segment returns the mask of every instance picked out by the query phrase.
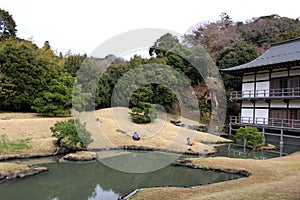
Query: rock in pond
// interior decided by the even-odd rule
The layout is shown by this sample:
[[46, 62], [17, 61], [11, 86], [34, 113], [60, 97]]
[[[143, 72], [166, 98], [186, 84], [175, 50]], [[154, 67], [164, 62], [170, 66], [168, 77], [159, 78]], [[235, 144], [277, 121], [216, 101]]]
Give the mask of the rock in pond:
[[85, 151], [78, 151], [80, 152], [72, 153], [68, 154], [63, 157], [63, 160], [74, 161], [92, 161], [97, 159], [97, 154], [93, 152]]
[[263, 146], [258, 150], [276, 150], [276, 146], [271, 144], [267, 144], [264, 146]]

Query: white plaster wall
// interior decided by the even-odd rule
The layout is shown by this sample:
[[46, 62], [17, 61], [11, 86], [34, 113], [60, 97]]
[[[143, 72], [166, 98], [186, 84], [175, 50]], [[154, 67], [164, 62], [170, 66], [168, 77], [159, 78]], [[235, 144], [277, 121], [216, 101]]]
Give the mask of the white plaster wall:
[[278, 100], [279, 101], [271, 101], [270, 106], [272, 108], [287, 108], [287, 104], [282, 101]]
[[269, 73], [269, 70], [262, 70], [264, 71], [259, 71], [259, 73]]
[[259, 80], [269, 80], [269, 73], [265, 74], [258, 74], [257, 73], [256, 78], [257, 82]]
[[290, 70], [290, 76], [299, 75], [300, 75], [300, 69], [296, 69], [298, 70]]
[[242, 107], [252, 107], [255, 105], [249, 101], [243, 101], [242, 103]]
[[300, 100], [291, 100], [289, 103], [289, 108], [300, 108]]
[[243, 76], [243, 82], [254, 81], [255, 79], [254, 80], [254, 75], [245, 75], [247, 76]]
[[254, 83], [243, 83], [242, 85], [243, 97], [254, 97]]
[[241, 110], [241, 114], [242, 122], [247, 123], [253, 123], [253, 109], [246, 109], [242, 108]]
[[256, 101], [256, 102], [255, 106], [258, 107], [264, 107], [268, 108], [268, 103], [267, 103], [264, 101]]
[[266, 82], [256, 82], [256, 93], [257, 97], [268, 97], [269, 95], [269, 89], [270, 85], [269, 81], [264, 81]]
[[289, 69], [292, 69], [299, 68], [300, 66], [294, 66]]
[[267, 124], [268, 119], [269, 115], [268, 109], [255, 109], [255, 123], [258, 124]]
[[283, 77], [288, 76], [288, 72], [286, 68], [286, 71], [276, 72], [272, 72], [271, 75], [272, 78], [279, 77]]

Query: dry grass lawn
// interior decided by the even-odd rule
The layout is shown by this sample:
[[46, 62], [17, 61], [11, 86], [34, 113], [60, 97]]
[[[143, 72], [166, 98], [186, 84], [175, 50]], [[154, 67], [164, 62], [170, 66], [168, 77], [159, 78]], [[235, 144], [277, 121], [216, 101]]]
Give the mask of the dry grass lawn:
[[[166, 116], [162, 116], [150, 124], [146, 125], [139, 125], [132, 123], [128, 113], [130, 111], [126, 108], [110, 108], [98, 110], [94, 112], [85, 112], [79, 116], [81, 121], [87, 123], [87, 128], [91, 131], [94, 142], [88, 147], [92, 149], [103, 149], [116, 148], [122, 146], [140, 146], [157, 149], [162, 149], [180, 152], [190, 151], [202, 154], [206, 154], [214, 151], [213, 146], [204, 144], [202, 142], [208, 143], [225, 142], [229, 142], [229, 140], [209, 134], [203, 133], [185, 128], [180, 128], [170, 123]], [[4, 134], [8, 140], [15, 141], [22, 139], [31, 138], [30, 149], [26, 149], [6, 155], [0, 156], [12, 157], [23, 154], [42, 155], [49, 155], [56, 151], [54, 144], [55, 139], [51, 137], [50, 127], [54, 125], [57, 120], [65, 120], [68, 118], [50, 118], [42, 117], [34, 113], [10, 113], [0, 112], [0, 136]], [[135, 131], [139, 133], [141, 141], [133, 141], [132, 136]], [[197, 125], [196, 122], [186, 119], [180, 119], [187, 125]], [[187, 146], [187, 136], [197, 142], [192, 146]], [[100, 122], [96, 121], [96, 117], [100, 119]]]
[[16, 141], [22, 139], [30, 139], [30, 148], [28, 149], [20, 150], [16, 152], [3, 155], [0, 157], [12, 157], [29, 154], [34, 155], [48, 155], [53, 153], [56, 151], [56, 147], [54, 145], [55, 138], [51, 137], [50, 127], [54, 125], [56, 121], [60, 120], [64, 120], [67, 118], [47, 118], [41, 117], [33, 113], [0, 113], [0, 136], [3, 135], [10, 141]]
[[[87, 127], [93, 134], [94, 142], [89, 147], [99, 149], [111, 148], [123, 146], [132, 146], [130, 145], [149, 147], [149, 148], [169, 150], [177, 152], [186, 152], [187, 150], [196, 153], [205, 154], [209, 152], [213, 152], [214, 150], [213, 146], [204, 144], [203, 143], [214, 143], [230, 142], [230, 140], [210, 134], [203, 133], [186, 128], [189, 125], [197, 125], [197, 122], [186, 119], [180, 119], [187, 126], [183, 128], [171, 124], [167, 116], [162, 116], [149, 124], [138, 124], [132, 123], [128, 113], [130, 111], [126, 108], [110, 108], [108, 109], [104, 109], [98, 110], [94, 113], [86, 113], [79, 115], [81, 120], [87, 122]], [[134, 132], [137, 132], [141, 138], [139, 141], [135, 141], [131, 138]], [[195, 141], [194, 146], [187, 146], [187, 140], [188, 137]], [[100, 118], [100, 122], [96, 122], [96, 118]]]
[[2, 173], [6, 173], [6, 174], [10, 173], [14, 173], [24, 170], [28, 169], [28, 166], [24, 164], [10, 163], [0, 163], [0, 172]]
[[215, 199], [257, 199], [261, 200], [272, 199], [300, 200], [300, 151], [291, 155], [284, 157], [266, 160], [238, 159], [220, 157], [210, 158], [201, 158], [189, 159], [193, 162], [186, 164], [189, 166], [195, 166], [200, 168], [241, 170], [250, 172], [251, 173], [250, 177], [231, 181], [218, 183], [206, 186], [192, 188], [160, 188], [146, 189], [138, 192], [132, 199], [136, 200], [141, 199], [147, 200], [166, 199], [174, 200], [173, 199], [195, 200], [206, 199], [204, 200]]

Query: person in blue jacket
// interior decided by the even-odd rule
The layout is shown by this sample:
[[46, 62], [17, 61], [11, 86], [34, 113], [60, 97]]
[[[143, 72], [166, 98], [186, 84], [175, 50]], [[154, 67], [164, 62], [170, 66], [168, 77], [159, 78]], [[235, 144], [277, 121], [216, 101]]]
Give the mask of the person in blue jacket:
[[133, 136], [131, 137], [135, 140], [140, 140], [140, 138], [137, 132], [134, 132]]

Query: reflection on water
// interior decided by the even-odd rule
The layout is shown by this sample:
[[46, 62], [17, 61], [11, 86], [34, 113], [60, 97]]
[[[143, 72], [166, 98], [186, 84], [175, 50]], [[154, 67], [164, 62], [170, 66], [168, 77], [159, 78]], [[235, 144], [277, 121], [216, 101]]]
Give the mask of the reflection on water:
[[112, 190], [106, 191], [103, 190], [99, 184], [97, 184], [94, 191], [91, 195], [91, 196], [88, 197], [88, 200], [105, 199], [105, 200], [116, 199], [116, 195]]
[[47, 162], [41, 165], [48, 167], [50, 171], [43, 174], [0, 184], [0, 200], [15, 200], [19, 199], [38, 200], [46, 199], [55, 200], [62, 200], [66, 199], [79, 200], [105, 200], [118, 199], [118, 197], [123, 196], [138, 188], [156, 187], [160, 186], [187, 187], [207, 184], [234, 179], [242, 177], [240, 175], [194, 169], [183, 167], [169, 166], [153, 172], [145, 173], [127, 173], [115, 170], [102, 164], [101, 162], [85, 163], [60, 163], [56, 162], [52, 163]]
[[[158, 170], [163, 168], [169, 165], [179, 158], [181, 154], [170, 153], [155, 151], [129, 151], [118, 150], [114, 151], [102, 151], [98, 153], [98, 157], [103, 164], [119, 171], [131, 173], [146, 173]], [[107, 156], [107, 154], [112, 155], [114, 156]]]
[[272, 158], [285, 156], [294, 152], [299, 151], [300, 151], [300, 147], [299, 146], [285, 145], [279, 145], [273, 144], [276, 146], [276, 150], [254, 151], [247, 148], [245, 152], [242, 145], [234, 144], [226, 144], [215, 147], [217, 149], [217, 153], [211, 156], [214, 157], [219, 156], [235, 158], [246, 158], [261, 159], [263, 160]]

